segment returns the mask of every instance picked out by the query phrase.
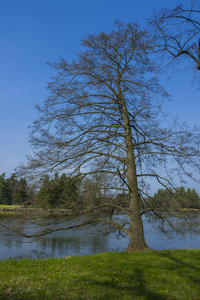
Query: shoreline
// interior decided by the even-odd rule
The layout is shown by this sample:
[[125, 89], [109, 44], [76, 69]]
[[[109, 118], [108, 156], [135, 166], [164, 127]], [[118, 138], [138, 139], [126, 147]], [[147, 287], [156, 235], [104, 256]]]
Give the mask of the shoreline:
[[[26, 213], [37, 214], [51, 214], [51, 212], [58, 214], [71, 214], [75, 213], [75, 211], [70, 210], [72, 209], [58, 208], [46, 208], [48, 209], [32, 207], [31, 208], [27, 207], [21, 207], [5, 205], [0, 205], [0, 213], [17, 213], [22, 214]], [[178, 209], [172, 211], [178, 212], [199, 212], [200, 210], [200, 209], [194, 208], [182, 208]], [[81, 214], [81, 211], [76, 212]], [[169, 210], [170, 213], [172, 210]]]
[[55, 214], [71, 214], [75, 213], [71, 210], [69, 209], [49, 209], [37, 208], [19, 207], [8, 207], [10, 206], [2, 207], [0, 205], [0, 214], [7, 214], [11, 213], [22, 214], [31, 213], [29, 214], [44, 215], [51, 214], [52, 212]]

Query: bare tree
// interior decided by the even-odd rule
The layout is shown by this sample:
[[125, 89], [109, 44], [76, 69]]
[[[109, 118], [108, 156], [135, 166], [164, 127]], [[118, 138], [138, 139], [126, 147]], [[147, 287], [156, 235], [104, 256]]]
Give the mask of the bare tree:
[[[65, 219], [69, 221], [81, 213], [88, 213], [83, 222], [73, 225], [64, 225], [57, 228], [51, 226], [33, 236], [39, 237], [56, 230], [75, 228], [89, 224], [107, 223], [114, 230], [128, 235], [129, 239], [128, 251], [148, 249], [144, 236], [142, 214], [147, 213], [161, 217], [162, 210], [157, 211], [146, 202], [146, 197], [150, 195], [150, 189], [147, 178], [153, 178], [164, 187], [174, 189], [173, 178], [179, 176], [183, 179], [187, 176], [192, 177], [192, 170], [199, 169], [199, 134], [197, 130], [188, 130], [185, 126], [174, 123], [165, 127], [161, 124], [164, 118], [161, 106], [163, 101], [167, 100], [168, 96], [164, 89], [158, 84], [159, 71], [154, 61], [151, 61], [149, 53], [153, 51], [151, 41], [147, 33], [139, 28], [137, 24], [130, 23], [126, 24], [116, 21], [114, 27], [110, 33], [103, 32], [88, 36], [81, 41], [86, 50], [78, 55], [76, 60], [69, 63], [61, 57], [59, 62], [51, 64], [57, 74], [48, 85], [50, 94], [43, 107], [36, 106], [41, 116], [34, 124], [31, 138], [31, 142], [36, 151], [33, 155], [28, 157], [28, 165], [20, 168], [21, 172], [39, 176], [50, 171], [65, 171], [70, 175], [81, 174], [85, 177], [95, 174], [109, 174], [109, 181], [102, 181], [101, 190], [109, 190], [111, 196], [116, 191], [124, 193], [125, 197], [114, 197], [90, 209], [76, 211]], [[116, 221], [115, 211], [121, 212], [123, 217]]]
[[189, 5], [180, 5], [172, 9], [163, 9], [155, 13], [149, 21], [149, 22], [153, 27], [154, 34], [156, 41], [156, 50], [163, 53], [163, 51], [171, 57], [171, 62], [175, 62], [178, 66], [182, 61], [182, 66], [191, 67], [200, 70], [200, 14], [199, 5], [198, 1], [191, 1]]

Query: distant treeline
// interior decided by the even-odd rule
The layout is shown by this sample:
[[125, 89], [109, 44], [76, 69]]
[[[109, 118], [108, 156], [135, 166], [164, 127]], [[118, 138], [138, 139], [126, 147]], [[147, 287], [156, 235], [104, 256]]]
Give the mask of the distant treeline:
[[[102, 178], [94, 177], [90, 179], [89, 178], [85, 178], [80, 174], [72, 178], [63, 173], [60, 177], [57, 173], [52, 177], [46, 175], [33, 185], [28, 184], [25, 178], [18, 179], [14, 173], [10, 178], [6, 178], [5, 172], [0, 177], [0, 204], [7, 205], [15, 205], [17, 204], [27, 206], [31, 205], [35, 207], [57, 207], [73, 209], [81, 209], [90, 208], [104, 203], [113, 202], [119, 203], [120, 200], [124, 201], [124, 206], [127, 206], [128, 202], [128, 196], [122, 193], [115, 195], [108, 192], [105, 192], [101, 189], [102, 185]], [[172, 209], [191, 208], [200, 209], [200, 198], [195, 189], [185, 188], [182, 186], [174, 191], [170, 189], [160, 189], [151, 197], [141, 200], [141, 206], [148, 206], [153, 209]]]
[[91, 208], [102, 203], [103, 199], [107, 201], [109, 197], [101, 191], [100, 182], [96, 178], [93, 180], [86, 178], [82, 179], [81, 174], [72, 178], [68, 177], [63, 173], [60, 177], [56, 172], [53, 178], [48, 175], [46, 175], [35, 183], [31, 185], [27, 183], [26, 178], [17, 179], [15, 174], [8, 179], [4, 172], [0, 177], [0, 204], [9, 205], [15, 205], [17, 204], [27, 206], [32, 205], [36, 207], [59, 207], [73, 209]]
[[159, 189], [154, 195], [152, 198], [148, 198], [147, 201], [148, 204], [155, 209], [157, 208], [170, 209], [176, 209], [187, 208], [200, 209], [200, 198], [197, 192], [193, 189], [187, 188], [187, 191], [182, 185], [179, 189], [178, 187], [175, 191], [172, 191], [172, 189]]

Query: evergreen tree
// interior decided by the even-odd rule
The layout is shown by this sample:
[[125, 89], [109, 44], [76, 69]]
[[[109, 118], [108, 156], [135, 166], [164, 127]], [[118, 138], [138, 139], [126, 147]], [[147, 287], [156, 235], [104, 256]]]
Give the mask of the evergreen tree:
[[1, 176], [0, 174], [0, 204], [7, 204], [7, 198], [6, 196], [7, 186], [6, 182], [5, 177], [6, 174], [4, 172]]
[[48, 206], [50, 202], [51, 190], [50, 191], [51, 184], [50, 177], [49, 175], [45, 175], [44, 177], [40, 179], [41, 183], [41, 186], [37, 197], [37, 201], [36, 202], [38, 206]]
[[60, 176], [56, 173], [55, 172], [54, 178], [50, 179], [49, 175], [45, 175], [45, 176], [42, 180], [42, 184], [38, 194], [37, 204], [40, 206], [58, 207], [62, 207], [71, 208], [75, 205], [72, 204], [77, 201], [78, 193], [78, 184], [79, 180], [78, 177], [74, 178], [67, 177], [64, 173]]
[[27, 205], [28, 203], [28, 196], [29, 196], [28, 192], [28, 188], [27, 183], [25, 178], [21, 178], [18, 183], [17, 190], [16, 188], [15, 195], [15, 200], [17, 204], [23, 205]]
[[10, 178], [6, 179], [7, 187], [7, 197], [8, 203], [13, 205], [17, 203], [16, 196], [16, 192], [18, 188], [19, 183], [17, 179], [15, 174], [12, 174]]

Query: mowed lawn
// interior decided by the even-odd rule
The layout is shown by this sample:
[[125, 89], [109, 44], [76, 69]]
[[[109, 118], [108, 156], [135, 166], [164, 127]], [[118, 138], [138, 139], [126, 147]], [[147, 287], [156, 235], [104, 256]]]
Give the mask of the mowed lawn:
[[114, 253], [105, 253], [93, 256], [60, 258], [58, 259], [34, 260], [23, 259], [18, 261], [14, 260], [0, 261], [0, 299], [82, 299], [156, 299], [160, 300], [169, 299], [192, 299], [196, 300], [200, 299], [200, 250], [167, 250], [165, 251], [139, 252], [131, 253], [122, 252]]

